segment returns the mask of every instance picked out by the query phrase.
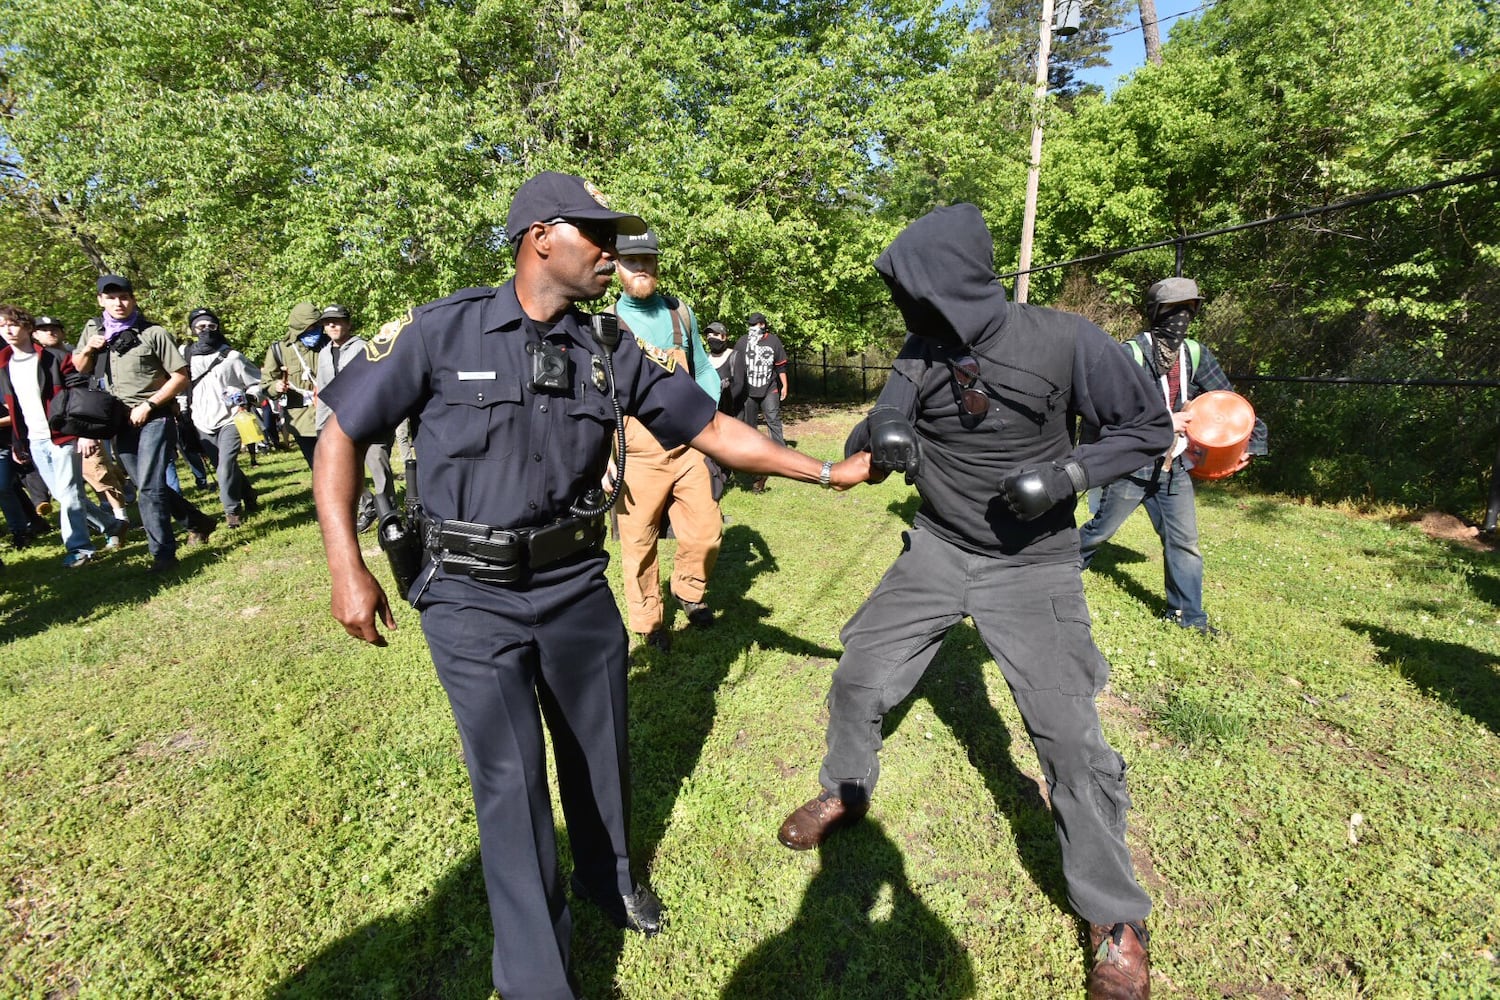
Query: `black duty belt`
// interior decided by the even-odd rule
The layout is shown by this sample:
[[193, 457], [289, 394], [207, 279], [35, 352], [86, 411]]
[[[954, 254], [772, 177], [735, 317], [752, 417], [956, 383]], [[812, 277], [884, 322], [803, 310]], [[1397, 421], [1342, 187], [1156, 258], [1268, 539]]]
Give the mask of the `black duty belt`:
[[427, 550], [445, 571], [489, 583], [515, 583], [527, 573], [589, 550], [602, 551], [606, 534], [605, 517], [601, 514], [591, 518], [570, 517], [540, 528], [508, 529], [457, 520], [425, 521], [424, 539]]

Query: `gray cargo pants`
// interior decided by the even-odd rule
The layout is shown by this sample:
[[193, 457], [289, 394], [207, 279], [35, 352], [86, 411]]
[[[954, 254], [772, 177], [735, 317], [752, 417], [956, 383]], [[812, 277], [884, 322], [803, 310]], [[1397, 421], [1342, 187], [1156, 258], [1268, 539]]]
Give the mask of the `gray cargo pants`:
[[1152, 903], [1136, 881], [1124, 834], [1128, 806], [1124, 759], [1104, 740], [1094, 700], [1107, 679], [1109, 667], [1091, 638], [1090, 619], [1076, 563], [1018, 566], [960, 549], [929, 532], [915, 527], [905, 534], [906, 547], [840, 635], [845, 648], [828, 697], [827, 751], [820, 774], [821, 786], [848, 801], [871, 795], [878, 780], [882, 717], [909, 695], [933, 659], [948, 630], [970, 616], [1005, 677], [1033, 743], [1048, 786], [1070, 905], [1081, 918], [1101, 925], [1145, 919]]

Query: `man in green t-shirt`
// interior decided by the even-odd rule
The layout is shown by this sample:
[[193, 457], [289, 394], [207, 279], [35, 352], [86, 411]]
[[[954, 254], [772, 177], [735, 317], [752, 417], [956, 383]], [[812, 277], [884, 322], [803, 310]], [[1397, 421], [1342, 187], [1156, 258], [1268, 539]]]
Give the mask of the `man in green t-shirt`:
[[103, 313], [85, 324], [73, 362], [79, 371], [103, 379], [109, 392], [130, 407], [129, 426], [116, 438], [116, 451], [128, 475], [137, 485], [141, 519], [153, 559], [149, 572], [165, 572], [178, 566], [173, 520], [185, 521], [188, 526], [187, 544], [205, 542], [217, 522], [168, 486], [166, 475], [176, 441], [176, 397], [190, 385], [185, 362], [169, 332], [146, 319], [139, 309], [130, 279], [115, 275], [103, 275], [97, 281], [98, 302]]

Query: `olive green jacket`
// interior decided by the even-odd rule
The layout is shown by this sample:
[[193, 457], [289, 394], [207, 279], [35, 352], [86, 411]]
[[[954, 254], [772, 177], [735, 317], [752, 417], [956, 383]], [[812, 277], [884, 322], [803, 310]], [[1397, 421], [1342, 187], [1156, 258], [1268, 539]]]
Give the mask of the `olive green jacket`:
[[296, 435], [303, 437], [315, 437], [317, 433], [315, 404], [316, 390], [317, 352], [308, 349], [292, 336], [272, 344], [266, 354], [262, 369], [268, 390], [272, 396], [285, 395], [285, 417]]

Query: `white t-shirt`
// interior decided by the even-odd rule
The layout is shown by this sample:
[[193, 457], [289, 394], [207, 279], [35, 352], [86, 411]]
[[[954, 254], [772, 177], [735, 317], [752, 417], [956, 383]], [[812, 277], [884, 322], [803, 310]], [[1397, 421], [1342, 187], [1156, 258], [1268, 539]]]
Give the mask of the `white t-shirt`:
[[32, 440], [50, 441], [51, 435], [38, 381], [38, 353], [24, 354], [14, 348], [8, 368], [8, 372], [16, 398], [27, 427], [28, 437]]

